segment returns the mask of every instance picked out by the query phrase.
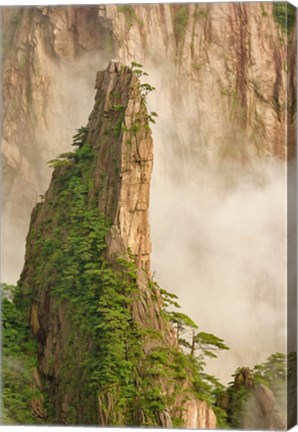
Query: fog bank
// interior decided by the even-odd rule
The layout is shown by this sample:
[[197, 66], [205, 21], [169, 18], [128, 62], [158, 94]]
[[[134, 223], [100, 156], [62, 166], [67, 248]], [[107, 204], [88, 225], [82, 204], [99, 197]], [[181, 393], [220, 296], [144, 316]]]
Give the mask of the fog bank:
[[[159, 114], [158, 124], [154, 126], [155, 161], [152, 180], [150, 217], [153, 249], [152, 256], [152, 269], [160, 285], [166, 290], [175, 292], [179, 297], [183, 311], [196, 321], [201, 331], [211, 332], [222, 338], [231, 349], [219, 355], [219, 359], [208, 362], [208, 372], [214, 373], [224, 382], [228, 382], [231, 375], [238, 366], [251, 366], [263, 361], [272, 353], [285, 350], [286, 332], [286, 174], [285, 163], [272, 157], [262, 159], [252, 156], [247, 163], [221, 159], [220, 146], [204, 147], [201, 139], [200, 116], [197, 117], [198, 129], [194, 128], [195, 109], [183, 110], [183, 102], [178, 108], [180, 123], [178, 128], [171, 114], [173, 107], [169, 104], [164, 83], [155, 76], [158, 97], [152, 96], [149, 103]], [[207, 131], [212, 129], [212, 117], [205, 116], [204, 124]], [[244, 144], [236, 141], [230, 145], [239, 146]]]

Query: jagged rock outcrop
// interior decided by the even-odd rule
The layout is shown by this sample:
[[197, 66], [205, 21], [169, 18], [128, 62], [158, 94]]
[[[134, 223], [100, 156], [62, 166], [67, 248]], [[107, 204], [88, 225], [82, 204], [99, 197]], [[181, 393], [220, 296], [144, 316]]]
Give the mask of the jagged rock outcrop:
[[281, 430], [286, 429], [286, 423], [279, 408], [272, 391], [262, 384], [259, 384], [254, 387], [253, 391], [249, 397], [246, 406], [242, 425], [244, 429]]
[[[290, 158], [295, 152], [295, 134], [296, 44], [293, 28], [287, 35], [275, 19], [273, 3], [215, 4], [165, 5], [122, 5], [4, 8], [2, 22], [4, 38], [3, 85], [4, 107], [3, 136], [2, 148], [4, 164], [4, 203], [7, 243], [11, 244], [23, 237], [27, 229], [29, 210], [48, 184], [50, 173], [44, 166], [62, 148], [67, 150], [73, 129], [83, 123], [91, 108], [87, 101], [91, 99], [94, 73], [114, 57], [126, 64], [133, 60], [141, 61], [154, 76], [158, 64], [157, 85], [165, 94], [165, 117], [170, 113], [173, 120], [172, 134], [180, 145], [169, 144], [165, 150], [171, 160], [170, 169], [175, 175], [182, 175], [184, 165], [196, 167], [202, 160], [235, 159], [243, 163], [255, 156], [274, 155], [284, 158], [286, 150]], [[10, 266], [10, 256], [15, 255], [15, 247], [5, 256], [8, 279], [15, 271]], [[80, 90], [81, 95], [74, 94], [70, 82]], [[172, 155], [180, 154], [178, 167]], [[285, 143], [286, 128], [288, 132], [289, 143]], [[18, 259], [20, 268], [22, 260], [22, 250]], [[11, 220], [18, 229], [10, 229]], [[286, 104], [289, 115], [286, 121]], [[66, 114], [70, 120], [65, 124]], [[187, 120], [183, 113], [188, 112]]]
[[80, 128], [73, 143], [79, 148], [73, 153], [67, 153], [52, 162], [55, 168], [49, 189], [33, 211], [27, 242], [25, 264], [19, 283], [24, 302], [28, 301], [28, 317], [33, 335], [38, 342], [38, 359], [40, 376], [48, 405], [45, 409], [36, 405], [31, 408], [40, 416], [48, 414], [48, 422], [56, 424], [145, 425], [172, 427], [175, 421], [184, 421], [185, 427], [200, 428], [215, 428], [216, 418], [211, 408], [200, 400], [193, 385], [195, 378], [190, 359], [181, 352], [173, 329], [164, 315], [162, 298], [159, 289], [150, 279], [150, 239], [148, 215], [150, 178], [153, 160], [151, 132], [149, 126], [151, 114], [147, 112], [146, 104], [137, 75], [130, 69], [112, 60], [106, 70], [97, 74], [95, 105], [86, 128]]
[[[106, 129], [115, 127], [113, 118], [111, 114], [115, 100], [114, 94], [119, 94], [117, 108], [123, 111], [123, 130], [118, 145], [108, 162], [104, 153], [108, 150], [101, 145], [98, 170], [96, 181], [100, 183], [99, 173], [105, 172], [106, 178], [100, 205], [100, 210], [110, 217], [113, 222], [108, 248], [110, 256], [114, 254], [125, 253], [129, 249], [136, 258], [138, 267], [144, 269], [149, 276], [151, 244], [150, 240], [148, 214], [149, 208], [149, 191], [153, 160], [153, 146], [150, 129], [140, 121], [147, 118], [142, 105], [142, 96], [136, 83], [124, 82], [119, 84], [119, 75], [121, 66], [116, 62], [111, 62], [108, 71], [98, 73], [96, 84], [98, 90], [95, 101], [95, 108], [90, 117], [88, 127], [91, 131], [87, 138], [92, 142], [100, 141], [103, 134], [102, 113], [106, 116], [105, 125]], [[120, 160], [120, 175], [112, 166]], [[122, 102], [122, 96], [125, 92], [127, 94], [124, 106]]]
[[234, 376], [234, 383], [229, 389], [225, 398], [220, 402], [222, 407], [227, 411], [232, 427], [236, 427], [241, 429], [262, 430], [281, 430], [286, 429], [286, 423], [285, 419], [286, 411], [286, 383], [282, 380], [277, 384], [273, 379], [270, 385], [275, 389], [275, 393], [267, 386], [259, 382], [260, 378], [256, 379], [253, 375], [252, 370], [246, 367], [241, 367]]

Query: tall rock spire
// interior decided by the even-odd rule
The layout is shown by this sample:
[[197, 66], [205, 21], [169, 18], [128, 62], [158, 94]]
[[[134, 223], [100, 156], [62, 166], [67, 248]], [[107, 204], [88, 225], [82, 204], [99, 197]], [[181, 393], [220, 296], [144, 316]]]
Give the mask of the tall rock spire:
[[[153, 145], [145, 102], [140, 90], [140, 84], [136, 75], [129, 70], [122, 74], [123, 66], [115, 61], [111, 61], [107, 69], [98, 73], [96, 83], [97, 92], [95, 100], [95, 106], [90, 116], [88, 125], [89, 133], [88, 138], [99, 152], [98, 161], [95, 176], [95, 187], [102, 187], [102, 192], [99, 199], [99, 209], [112, 219], [113, 224], [109, 238], [109, 254], [129, 250], [136, 259], [138, 267], [146, 270], [150, 274], [150, 256], [151, 248], [148, 215], [150, 182], [153, 160]], [[104, 179], [99, 176], [104, 172]]]
[[150, 84], [141, 84], [138, 78], [141, 72], [111, 61], [107, 69], [97, 75], [95, 104], [87, 126], [80, 128], [74, 138], [75, 152], [65, 153], [51, 162], [54, 171], [49, 189], [33, 211], [27, 240], [25, 263], [19, 284], [23, 305], [28, 303], [28, 317], [33, 335], [38, 343], [38, 369], [46, 398], [49, 423], [59, 424], [140, 425], [170, 427], [179, 422], [187, 427], [216, 427], [215, 415], [205, 402], [199, 400], [194, 383], [199, 373], [194, 360], [184, 354], [179, 347], [176, 335], [165, 310], [160, 290], [150, 277], [150, 241], [148, 215], [150, 178], [153, 160], [152, 140], [149, 122], [153, 114], [147, 112], [144, 93], [151, 89]]

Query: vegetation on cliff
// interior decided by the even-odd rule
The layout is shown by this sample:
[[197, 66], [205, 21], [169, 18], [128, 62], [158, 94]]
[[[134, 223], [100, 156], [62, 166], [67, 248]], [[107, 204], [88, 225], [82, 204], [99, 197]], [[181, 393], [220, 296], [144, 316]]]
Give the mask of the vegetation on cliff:
[[[57, 303], [67, 302], [68, 313], [72, 323], [68, 336], [67, 358], [65, 358], [59, 385], [71, 385], [73, 395], [78, 387], [86, 398], [97, 395], [100, 424], [121, 425], [158, 425], [157, 414], [169, 408], [181, 390], [179, 382], [187, 381], [191, 376], [191, 385], [188, 391], [200, 399], [207, 400], [211, 405], [210, 388], [202, 374], [204, 355], [215, 355], [209, 350], [214, 348], [227, 349], [220, 339], [200, 332], [194, 336], [190, 354], [186, 354], [178, 347], [169, 347], [163, 341], [163, 335], [154, 328], [143, 328], [133, 320], [130, 304], [138, 299], [137, 270], [133, 257], [128, 260], [118, 257], [112, 266], [105, 257], [106, 237], [111, 225], [104, 215], [98, 214], [97, 201], [91, 194], [93, 182], [92, 175], [97, 158], [91, 147], [85, 140], [86, 131], [83, 127], [76, 135], [74, 143], [78, 148], [74, 153], [70, 153], [50, 163], [55, 166], [53, 199], [46, 200], [47, 209], [42, 222], [30, 230], [27, 242], [32, 242], [30, 255], [34, 265], [34, 283], [29, 286], [20, 282], [24, 295], [33, 301], [51, 286], [51, 294]], [[165, 311], [162, 316], [177, 327], [177, 339], [189, 328], [197, 328], [190, 318], [181, 313]], [[67, 416], [67, 424], [78, 424], [80, 415], [72, 405]], [[172, 402], [163, 392], [163, 380], [170, 381], [175, 387], [171, 393]], [[93, 403], [85, 421], [88, 425], [97, 422]], [[155, 340], [155, 347], [147, 356], [142, 349], [148, 339]], [[182, 408], [173, 419], [175, 425], [182, 425]], [[37, 220], [44, 204], [38, 204], [32, 217]], [[162, 291], [165, 305], [173, 302], [168, 301], [173, 295]], [[78, 353], [75, 347], [78, 334], [82, 338]], [[54, 401], [49, 400], [48, 413], [53, 413]], [[74, 372], [72, 365], [75, 356], [80, 359]], [[201, 353], [197, 358], [195, 347], [201, 348]], [[157, 288], [153, 285], [153, 296]], [[180, 342], [186, 347], [186, 341]]]
[[[118, 72], [116, 85], [113, 92], [104, 95], [109, 102], [110, 112], [105, 107], [104, 116], [99, 118], [103, 141], [97, 148], [89, 135], [89, 126], [80, 128], [74, 137], [75, 151], [62, 154], [50, 163], [54, 170], [50, 188], [33, 210], [27, 242], [25, 265], [18, 284], [17, 300], [22, 306], [22, 317], [28, 341], [32, 340], [29, 333], [28, 320], [32, 335], [38, 344], [38, 378], [42, 383], [43, 394], [39, 399], [48, 423], [118, 425], [143, 425], [152, 426], [183, 425], [184, 404], [188, 399], [205, 400], [212, 406], [211, 387], [203, 373], [205, 355], [214, 356], [212, 349], [228, 349], [220, 339], [206, 333], [195, 333], [196, 325], [184, 314], [167, 310], [168, 306], [180, 306], [174, 300], [175, 296], [162, 290], [147, 278], [146, 300], [154, 309], [160, 324], [148, 323], [146, 316], [136, 319], [133, 311], [135, 307], [139, 310], [144, 299], [139, 286], [140, 269], [134, 256], [129, 250], [109, 256], [107, 241], [113, 222], [107, 213], [99, 210], [99, 204], [110, 197], [103, 190], [107, 173], [98, 170], [100, 150], [104, 147], [108, 153], [118, 141], [122, 146], [123, 134], [131, 139], [126, 151], [130, 151], [133, 140], [141, 140], [142, 126], [146, 130], [158, 114], [147, 114], [145, 96], [154, 89], [147, 83], [140, 84], [138, 80], [132, 81], [132, 77], [144, 75], [139, 64], [134, 63], [131, 69], [123, 68]], [[129, 95], [141, 94], [141, 109], [129, 128], [123, 124]], [[185, 350], [188, 342], [181, 337], [188, 329], [194, 332], [188, 354]], [[120, 177], [120, 159], [114, 158], [113, 179]], [[178, 336], [171, 343], [168, 334], [174, 324]], [[28, 417], [16, 418], [20, 422], [31, 423], [29, 413]], [[14, 301], [7, 300], [10, 307], [16, 312]], [[4, 386], [10, 387], [6, 372]], [[97, 101], [95, 109], [97, 123], [98, 109]], [[122, 87], [126, 79], [130, 86]], [[9, 398], [3, 401], [9, 408]], [[36, 357], [31, 350], [30, 359]], [[21, 344], [20, 349], [29, 355]], [[7, 339], [11, 350], [11, 339]]]
[[34, 414], [34, 403], [42, 397], [41, 393], [34, 381], [34, 372], [37, 366], [37, 346], [30, 333], [29, 324], [24, 313], [24, 307], [23, 303], [18, 301], [18, 291], [15, 286], [3, 284], [1, 284], [2, 310], [2, 363], [1, 367], [2, 387], [2, 423], [7, 424], [35, 424], [41, 421], [40, 417]]
[[[255, 388], [259, 385], [264, 385], [273, 392], [274, 398], [279, 410], [281, 418], [285, 419], [287, 415], [286, 408], [286, 382], [290, 383], [293, 378], [296, 366], [296, 353], [291, 352], [288, 356], [281, 353], [275, 353], [268, 357], [265, 362], [254, 366], [253, 368], [239, 367], [233, 375], [234, 379], [229, 385], [226, 391], [225, 403], [227, 415], [227, 419], [230, 427], [238, 429], [244, 427], [243, 420], [248, 413], [249, 407], [248, 402]], [[219, 400], [220, 405], [223, 402]]]
[[[278, 353], [272, 355], [264, 362], [251, 369], [243, 367], [237, 369], [233, 376], [234, 380], [226, 388], [216, 378], [204, 373], [204, 355], [203, 351], [194, 357], [192, 351], [188, 353], [174, 348], [170, 349], [164, 346], [156, 347], [145, 360], [141, 342], [145, 331], [133, 326], [128, 309], [122, 305], [130, 302], [129, 294], [137, 291], [131, 282], [135, 276], [135, 267], [131, 264], [120, 260], [119, 265], [122, 271], [118, 272], [110, 271], [106, 273], [108, 278], [106, 291], [97, 304], [94, 300], [88, 305], [93, 309], [99, 305], [97, 315], [90, 313], [85, 317], [80, 317], [75, 326], [76, 330], [80, 328], [80, 334], [91, 334], [93, 329], [99, 343], [97, 352], [92, 350], [85, 353], [85, 357], [72, 349], [73, 335], [69, 345], [69, 368], [74, 356], [81, 361], [75, 364], [79, 371], [65, 367], [63, 378], [75, 381], [75, 385], [81, 385], [79, 375], [83, 373], [90, 392], [97, 392], [108, 387], [114, 387], [116, 393], [115, 397], [121, 397], [121, 405], [126, 406], [125, 416], [121, 418], [115, 411], [115, 422], [126, 422], [129, 409], [133, 412], [138, 408], [148, 420], [153, 413], [163, 409], [171, 402], [161, 397], [161, 389], [153, 383], [156, 376], [170, 378], [178, 383], [192, 374], [195, 393], [198, 398], [208, 401], [215, 411], [219, 428], [241, 428], [247, 411], [247, 402], [256, 385], [263, 384], [272, 390], [281, 410], [285, 410], [284, 397], [286, 373], [291, 378], [295, 369], [296, 359], [295, 353], [290, 353], [287, 368], [285, 355]], [[39, 382], [37, 370], [37, 346], [30, 332], [23, 295], [19, 287], [2, 284], [2, 337], [3, 351], [2, 372], [3, 382], [2, 405], [2, 423], [7, 424], [40, 424], [52, 422], [54, 416], [52, 402]], [[190, 318], [181, 313], [178, 320], [176, 315], [176, 330], [181, 335], [196, 326]], [[134, 375], [140, 386], [138, 390], [132, 378], [133, 364], [136, 359], [144, 359], [142, 381], [138, 375]], [[179, 306], [175, 295], [161, 290], [164, 301], [165, 313], [174, 316], [166, 309], [171, 305]], [[208, 350], [221, 349], [222, 343], [211, 334], [208, 338]], [[148, 330], [146, 335], [160, 340], [163, 335]], [[130, 283], [124, 287], [126, 278], [122, 276], [125, 268], [131, 276]], [[183, 426], [181, 416], [177, 415], [174, 426]], [[87, 309], [83, 305], [77, 313], [87, 313]], [[139, 423], [140, 419], [131, 418], [131, 424]], [[119, 286], [125, 294], [119, 293]], [[76, 422], [74, 411], [72, 420]], [[102, 399], [102, 407], [106, 406]], [[192, 346], [187, 344], [188, 349]]]
[[285, 33], [290, 33], [290, 32], [295, 25], [296, 21], [296, 9], [294, 6], [287, 2], [273, 2], [273, 15], [275, 20], [280, 26]]
[[[139, 64], [133, 63], [131, 68], [112, 69], [113, 79], [102, 74], [101, 78], [106, 87], [97, 97], [94, 112], [94, 122], [77, 130], [73, 142], [76, 151], [65, 153], [49, 163], [54, 170], [50, 188], [33, 210], [27, 241], [25, 265], [16, 289], [3, 299], [4, 359], [3, 365], [4, 385], [3, 397], [4, 421], [26, 424], [41, 422], [72, 425], [183, 426], [186, 401], [204, 401], [215, 410], [218, 427], [236, 427], [243, 413], [245, 401], [253, 382], [262, 381], [277, 392], [279, 379], [283, 380], [283, 357], [277, 354], [251, 372], [238, 371], [233, 384], [227, 389], [214, 377], [205, 373], [205, 359], [216, 357], [217, 351], [229, 349], [221, 338], [200, 330], [191, 318], [181, 312], [175, 295], [159, 288], [137, 261], [137, 256], [118, 239], [117, 250], [111, 253], [110, 243], [114, 223], [109, 212], [103, 210], [112, 196], [110, 190], [118, 192], [118, 183], [129, 169], [121, 171], [122, 158], [129, 160], [133, 143], [144, 141], [143, 130], [148, 131], [150, 122], [155, 122], [156, 113], [147, 113], [145, 96], [154, 89], [147, 83], [140, 84], [137, 78], [144, 75]], [[139, 107], [137, 113], [129, 116], [127, 108], [131, 101]], [[151, 323], [146, 315], [148, 304], [155, 314]], [[149, 160], [138, 155], [137, 169]], [[136, 319], [135, 308], [141, 318]], [[107, 170], [113, 173], [108, 179]]]

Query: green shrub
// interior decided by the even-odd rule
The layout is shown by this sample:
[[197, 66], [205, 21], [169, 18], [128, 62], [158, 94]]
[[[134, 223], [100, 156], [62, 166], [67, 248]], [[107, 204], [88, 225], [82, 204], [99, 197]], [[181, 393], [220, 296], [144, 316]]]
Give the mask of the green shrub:
[[285, 1], [286, 2], [274, 2], [273, 5], [273, 15], [275, 19], [275, 21], [279, 24], [283, 31], [289, 33], [294, 26], [295, 26], [296, 18], [296, 8], [292, 5], [289, 3]]
[[2, 296], [2, 386], [2, 423], [7, 424], [36, 424], [37, 421], [30, 409], [29, 402], [33, 395], [34, 381], [32, 375], [32, 368], [36, 366], [36, 360], [37, 346], [31, 338], [29, 327], [23, 309], [15, 304], [15, 295], [16, 287], [2, 284], [1, 288]]
[[11, 17], [10, 22], [12, 25], [17, 26], [21, 23], [21, 16], [19, 15], [15, 15]]
[[265, 10], [264, 4], [262, 2], [260, 5], [261, 9], [261, 13], [262, 17], [264, 17], [268, 16], [268, 14]]
[[186, 28], [188, 22], [189, 12], [189, 8], [187, 4], [186, 5], [182, 5], [176, 6], [175, 4], [174, 15], [174, 31], [177, 43], [179, 43], [183, 41], [185, 36]]
[[127, 5], [119, 5], [118, 8], [119, 12], [123, 13], [125, 16], [126, 22], [128, 26], [129, 27], [130, 27], [135, 23], [137, 23], [141, 25], [143, 24], [142, 20], [137, 16], [134, 6], [126, 4]]

